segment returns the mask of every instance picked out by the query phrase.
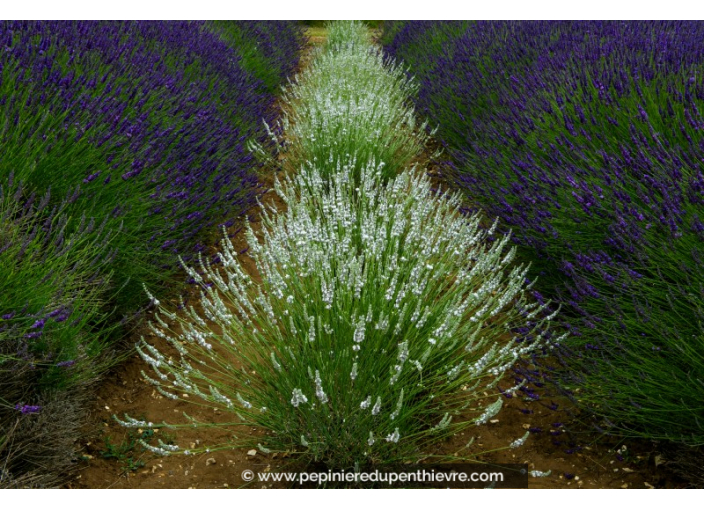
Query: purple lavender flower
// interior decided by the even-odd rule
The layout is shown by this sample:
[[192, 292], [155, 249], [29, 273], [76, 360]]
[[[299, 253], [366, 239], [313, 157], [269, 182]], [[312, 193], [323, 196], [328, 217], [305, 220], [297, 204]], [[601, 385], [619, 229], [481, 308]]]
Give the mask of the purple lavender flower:
[[39, 412], [42, 408], [42, 406], [36, 405], [35, 405], [16, 404], [15, 409], [20, 412], [24, 415], [31, 414], [35, 414]]
[[41, 319], [36, 321], [31, 327], [31, 329], [43, 329], [45, 325], [46, 321], [47, 320], [43, 318]]
[[92, 182], [94, 180], [99, 176], [101, 172], [99, 170], [98, 172], [88, 175], [87, 177], [83, 179], [83, 183], [87, 184], [88, 183]]

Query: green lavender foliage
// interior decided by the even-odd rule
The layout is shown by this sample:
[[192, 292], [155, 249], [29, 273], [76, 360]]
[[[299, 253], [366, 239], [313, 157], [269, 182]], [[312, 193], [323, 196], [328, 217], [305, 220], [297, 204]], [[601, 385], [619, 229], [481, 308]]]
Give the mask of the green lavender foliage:
[[381, 34], [378, 41], [383, 48], [392, 43], [397, 33], [402, 29], [406, 22], [401, 20], [388, 20], [383, 23]]
[[[102, 350], [105, 339], [104, 329], [107, 316], [103, 299], [110, 282], [110, 266], [113, 254], [108, 246], [116, 233], [86, 218], [73, 218], [61, 212], [66, 203], [52, 208], [49, 192], [42, 196], [27, 193], [22, 186], [7, 181], [0, 188], [0, 292], [2, 299], [0, 306], [0, 370], [3, 377], [12, 377], [12, 372], [22, 366], [31, 366], [36, 372], [36, 378], [43, 384], [62, 386], [96, 370], [95, 363]], [[63, 362], [74, 362], [70, 370], [56, 366]]]
[[297, 64], [299, 50], [305, 39], [303, 32], [304, 28], [298, 24], [285, 21], [237, 21], [228, 20], [224, 21], [213, 21], [206, 23], [209, 29], [219, 34], [237, 53], [241, 58], [239, 63], [243, 68], [263, 82], [268, 92], [274, 94], [278, 92], [287, 75]]
[[74, 449], [85, 414], [85, 403], [95, 376], [106, 367], [105, 344], [110, 327], [105, 324], [110, 317], [102, 300], [109, 283], [112, 255], [109, 245], [115, 233], [84, 218], [73, 218], [65, 213], [66, 200], [52, 207], [50, 194], [36, 195], [11, 179], [5, 179], [0, 185], [0, 333], [0, 488], [53, 487], [60, 481], [62, 473], [72, 467]]

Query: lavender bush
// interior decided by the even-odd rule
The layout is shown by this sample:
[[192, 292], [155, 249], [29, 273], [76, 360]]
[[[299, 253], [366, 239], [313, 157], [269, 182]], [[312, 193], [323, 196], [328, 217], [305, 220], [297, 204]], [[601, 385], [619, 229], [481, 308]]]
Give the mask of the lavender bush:
[[109, 285], [109, 269], [114, 253], [110, 247], [111, 240], [119, 233], [106, 231], [105, 226], [86, 219], [70, 218], [63, 212], [66, 202], [51, 207], [49, 192], [42, 196], [30, 193], [17, 183], [5, 180], [0, 187], [0, 344], [0, 488], [54, 486], [63, 472], [71, 466], [74, 446], [84, 417], [83, 404], [87, 397], [89, 385], [106, 365], [104, 346], [109, 328], [102, 300]]
[[502, 219], [535, 260], [534, 269], [541, 274], [541, 290], [559, 298], [571, 310], [569, 351], [562, 353], [563, 371], [556, 375], [575, 400], [604, 418], [599, 427], [648, 438], [665, 438], [689, 444], [704, 444], [703, 400], [704, 362], [704, 292], [703, 249], [704, 177], [701, 155], [704, 145], [703, 23], [696, 22], [472, 22], [432, 23], [411, 22], [398, 27], [388, 50], [411, 65], [421, 84], [417, 108], [440, 125], [439, 136], [453, 156], [452, 180], [476, 203]]
[[208, 23], [208, 27], [221, 36], [241, 57], [241, 64], [243, 68], [261, 80], [269, 93], [277, 93], [281, 85], [298, 64], [300, 50], [304, 40], [304, 27], [297, 23], [288, 21], [261, 20], [257, 21], [215, 21]]
[[[518, 359], [542, 346], [547, 323], [542, 306], [530, 301], [525, 282], [526, 267], [511, 264], [516, 250], [507, 248], [508, 237], [487, 244], [494, 230], [480, 229], [478, 215], [468, 219], [459, 213], [460, 196], [435, 196], [430, 179], [409, 170], [384, 185], [382, 168], [372, 163], [363, 167], [360, 182], [353, 178], [352, 164], [324, 177], [314, 166], [276, 188], [288, 207], [285, 213], [263, 216], [263, 241], [248, 229], [248, 242], [263, 283], [257, 284], [241, 267], [238, 253], [225, 236], [220, 269], [205, 262], [187, 271], [202, 285], [201, 312], [189, 306], [182, 315], [162, 307], [151, 326], [153, 334], [169, 343], [168, 350], [143, 340], [138, 351], [154, 372], [145, 376], [164, 396], [177, 400], [189, 395], [237, 417], [222, 425], [242, 423], [271, 432], [257, 440], [263, 451], [298, 451], [303, 459], [341, 468], [414, 459], [432, 442], [472, 425], [485, 423], [500, 410], [503, 400], [495, 386]], [[163, 444], [149, 449], [159, 454], [191, 454], [215, 448], [207, 444], [196, 451]], [[131, 428], [145, 425], [128, 417], [120, 422]], [[510, 332], [518, 330], [534, 336], [531, 342]], [[210, 425], [193, 420], [183, 427]], [[221, 448], [244, 446], [238, 442]]]
[[[244, 145], [248, 138], [261, 138], [264, 120], [272, 121], [274, 97], [256, 76], [248, 72], [238, 51], [198, 22], [2, 22], [0, 36], [6, 46], [1, 56], [0, 110], [7, 121], [0, 128], [0, 138], [5, 156], [0, 164], [0, 175], [12, 173], [40, 191], [51, 187], [55, 195], [75, 193], [75, 211], [101, 221], [107, 215], [110, 227], [121, 225], [123, 234], [112, 243], [118, 250], [114, 268], [117, 285], [145, 281], [157, 287], [175, 264], [177, 255], [190, 256], [210, 229], [243, 214], [253, 203], [259, 189], [253, 160]], [[267, 60], [280, 77], [295, 65], [295, 58], [288, 62]], [[288, 53], [299, 49], [302, 39], [290, 36], [280, 41]], [[121, 295], [127, 300], [138, 293], [125, 290]]]
[[[139, 286], [145, 281], [153, 288], [168, 288], [179, 257], [188, 259], [203, 248], [217, 226], [229, 226], [252, 206], [259, 191], [255, 164], [244, 146], [249, 138], [265, 142], [262, 119], [270, 122], [275, 114], [273, 88], [295, 66], [303, 38], [295, 22], [235, 22], [241, 38], [230, 41], [210, 25], [195, 22], [37, 22], [0, 21], [0, 111], [4, 120], [0, 127], [0, 365], [0, 487], [54, 485], [70, 465], [74, 443], [83, 415], [81, 407], [97, 374], [114, 360], [110, 355], [122, 323], [146, 301]], [[251, 37], [267, 36], [253, 56], [249, 50], [259, 46]], [[278, 39], [266, 30], [281, 30]]]
[[421, 155], [428, 140], [424, 124], [417, 123], [410, 97], [417, 92], [417, 85], [405, 76], [404, 70], [371, 45], [367, 28], [361, 23], [343, 22], [330, 25], [328, 45], [317, 53], [306, 72], [298, 76], [283, 93], [284, 114], [278, 125], [286, 135], [285, 143], [277, 140], [284, 149], [285, 163], [290, 170], [297, 171], [304, 165], [315, 165], [321, 172], [333, 174], [340, 164], [349, 165], [353, 160], [359, 164], [352, 172], [358, 177], [362, 167], [370, 160], [383, 164], [385, 178], [391, 178]]
[[362, 22], [355, 20], [340, 20], [336, 21], [329, 21], [324, 24], [327, 31], [326, 46], [326, 52], [333, 53], [342, 50], [349, 50], [355, 47], [367, 49], [372, 46], [371, 39], [371, 35], [367, 26]]
[[[3, 377], [14, 377], [12, 372], [26, 366], [34, 371], [36, 380], [44, 386], [64, 386], [80, 376], [94, 375], [95, 366], [93, 358], [101, 352], [103, 339], [98, 331], [106, 318], [102, 305], [110, 280], [110, 265], [114, 256], [111, 241], [119, 232], [106, 231], [105, 225], [83, 218], [70, 219], [62, 210], [67, 205], [50, 206], [51, 194], [25, 196], [25, 189], [10, 180], [0, 185], [0, 293], [0, 372]], [[5, 402], [11, 407], [18, 403]]]

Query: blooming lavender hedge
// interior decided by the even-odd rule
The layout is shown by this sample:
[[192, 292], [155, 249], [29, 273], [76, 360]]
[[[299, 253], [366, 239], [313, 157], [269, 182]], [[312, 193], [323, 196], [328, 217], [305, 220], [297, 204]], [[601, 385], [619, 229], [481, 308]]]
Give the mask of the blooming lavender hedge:
[[[0, 175], [13, 174], [41, 191], [50, 187], [60, 197], [70, 190], [75, 193], [75, 211], [100, 219], [109, 215], [109, 226], [122, 225], [123, 235], [114, 242], [118, 250], [114, 273], [119, 286], [128, 281], [145, 281], [154, 287], [163, 282], [163, 269], [174, 267], [177, 253], [187, 256], [197, 249], [205, 231], [243, 214], [253, 203], [259, 189], [253, 160], [244, 145], [248, 138], [261, 138], [262, 120], [272, 121], [274, 97], [258, 77], [247, 70], [239, 51], [201, 23], [189, 22], [3, 22], [0, 26], [2, 80], [0, 84], [0, 109], [6, 121], [0, 129], [0, 139], [5, 155], [0, 163]], [[272, 26], [288, 30], [280, 40], [281, 55], [263, 55], [268, 65], [277, 71], [278, 80], [295, 66], [296, 58], [284, 59], [300, 48], [303, 39], [295, 23]], [[257, 35], [249, 29], [245, 36]]]
[[269, 93], [275, 93], [297, 65], [303, 37], [303, 26], [289, 21], [261, 20], [259, 21], [213, 21], [207, 24], [209, 28], [220, 35], [242, 58], [241, 63], [244, 69], [253, 74], [264, 83]]
[[[230, 224], [249, 209], [259, 192], [256, 167], [244, 145], [249, 138], [264, 142], [262, 121], [274, 119], [272, 85], [295, 67], [303, 36], [295, 22], [237, 22], [246, 45], [226, 40], [208, 24], [184, 22], [30, 22], [0, 21], [0, 110], [4, 120], [0, 129], [0, 370], [0, 487], [55, 484], [69, 464], [89, 385], [110, 360], [108, 348], [123, 313], [130, 313], [146, 300], [140, 284], [165, 288], [179, 255], [189, 259], [208, 239], [211, 227]], [[279, 30], [279, 37], [269, 36], [257, 64], [246, 48], [258, 46], [248, 38], [261, 36], [268, 30]]]
[[603, 417], [602, 428], [618, 427], [622, 433], [694, 444], [704, 444], [704, 236], [704, 116], [704, 24], [696, 22], [412, 22], [393, 25], [387, 35], [387, 51], [410, 64], [421, 85], [416, 108], [440, 126], [438, 135], [453, 158], [452, 181], [476, 203], [513, 229], [515, 238], [537, 260], [543, 289], [567, 304], [572, 314], [570, 351], [564, 353], [561, 383], [578, 401]]
[[[36, 224], [46, 221], [44, 237], [60, 236], [61, 254], [47, 251], [30, 271], [42, 276], [68, 257], [77, 267], [107, 246], [111, 264], [101, 266], [99, 274], [86, 277], [87, 295], [76, 282], [75, 296], [64, 290], [68, 282], [74, 283], [71, 270], [59, 269], [37, 289], [25, 285], [10, 263], [3, 267], [3, 279], [9, 286], [0, 303], [4, 329], [10, 320], [27, 314], [43, 325], [52, 293], [63, 295], [65, 309], [89, 306], [95, 316], [93, 300], [116, 303], [124, 313], [143, 300], [142, 282], [157, 288], [166, 284], [178, 254], [188, 260], [214, 225], [228, 225], [251, 206], [258, 191], [255, 165], [245, 147], [246, 138], [262, 139], [263, 120], [272, 120], [274, 98], [256, 76], [244, 70], [245, 57], [201, 23], [104, 22], [5, 22], [0, 24], [0, 37], [5, 46], [0, 58], [0, 108], [6, 121], [0, 127], [1, 158], [0, 178], [25, 182], [18, 192], [5, 192], [16, 204], [6, 203], [2, 229], [13, 228], [13, 237], [7, 238], [3, 257], [28, 249], [12, 222], [19, 221], [12, 209], [35, 194], [46, 197], [31, 217]], [[297, 63], [292, 54], [304, 41], [296, 23], [274, 23], [270, 28], [282, 30], [278, 55], [266, 53], [265, 60], [282, 75]], [[32, 349], [47, 357], [70, 351], [82, 344], [77, 333], [69, 330], [59, 349], [43, 344], [42, 326], [28, 333]], [[245, 37], [257, 36], [252, 27], [266, 28], [268, 21], [242, 25]], [[89, 320], [79, 320], [78, 330], [96, 326]], [[29, 230], [25, 243], [32, 243], [41, 236]], [[45, 304], [26, 307], [35, 298]], [[106, 282], [96, 294], [96, 280]], [[78, 235], [80, 243], [64, 241]], [[63, 219], [55, 219], [57, 206]], [[113, 282], [109, 295], [107, 281]]]
[[[334, 173], [339, 165], [356, 161], [357, 167], [354, 173], [358, 176], [362, 167], [371, 160], [383, 164], [385, 177], [390, 178], [406, 167], [423, 152], [429, 136], [424, 131], [425, 125], [417, 125], [413, 107], [409, 103], [409, 97], [416, 92], [414, 82], [406, 77], [403, 69], [384, 58], [379, 50], [371, 46], [358, 31], [368, 32], [362, 24], [357, 30], [350, 30], [352, 42], [347, 44], [341, 42], [349, 39], [329, 40], [326, 48], [318, 53], [305, 73], [296, 77], [292, 84], [282, 95], [284, 113], [278, 127], [286, 134], [286, 141], [276, 140], [284, 149], [284, 159], [287, 167], [296, 171], [306, 164], [314, 164], [323, 172]], [[338, 38], [349, 34], [343, 32]]]

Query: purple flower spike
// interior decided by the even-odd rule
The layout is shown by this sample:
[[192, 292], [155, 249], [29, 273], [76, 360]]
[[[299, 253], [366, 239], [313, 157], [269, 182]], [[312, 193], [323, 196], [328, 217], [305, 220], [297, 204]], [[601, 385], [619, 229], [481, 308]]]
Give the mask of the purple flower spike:
[[32, 405], [16, 404], [15, 409], [19, 411], [24, 415], [31, 414], [35, 414], [39, 412], [42, 408], [42, 406], [36, 405]]
[[43, 329], [45, 325], [46, 319], [41, 319], [39, 320], [38, 320], [32, 325], [30, 329]]
[[99, 171], [95, 173], [90, 175], [83, 179], [83, 183], [89, 183], [96, 179], [100, 174], [101, 172]]

